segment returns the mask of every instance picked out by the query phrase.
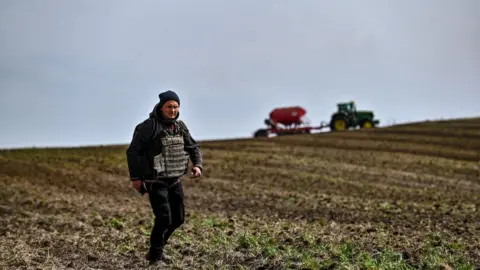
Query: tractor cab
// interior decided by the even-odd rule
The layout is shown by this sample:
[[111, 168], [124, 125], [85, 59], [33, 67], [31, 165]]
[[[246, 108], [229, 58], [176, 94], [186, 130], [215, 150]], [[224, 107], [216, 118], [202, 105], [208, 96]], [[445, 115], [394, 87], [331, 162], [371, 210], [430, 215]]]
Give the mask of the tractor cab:
[[374, 114], [372, 111], [364, 110], [357, 110], [356, 106], [355, 101], [350, 101], [348, 102], [337, 103], [337, 112], [333, 113], [331, 119], [330, 123], [330, 127], [332, 131], [337, 131], [360, 127], [361, 128], [371, 128], [379, 125], [379, 120], [374, 120]]
[[337, 104], [338, 112], [343, 112], [348, 114], [357, 112], [356, 111], [356, 109], [355, 102], [353, 101], [350, 102], [340, 103]]
[[343, 115], [345, 121], [347, 126], [352, 125], [352, 124], [357, 122], [357, 112], [354, 100], [349, 102], [337, 103], [337, 107], [338, 109], [337, 114]]

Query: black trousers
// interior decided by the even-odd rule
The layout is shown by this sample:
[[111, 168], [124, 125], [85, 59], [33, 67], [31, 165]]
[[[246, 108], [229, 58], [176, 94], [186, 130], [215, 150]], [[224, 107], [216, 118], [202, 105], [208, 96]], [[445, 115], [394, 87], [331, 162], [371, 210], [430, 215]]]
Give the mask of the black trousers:
[[171, 186], [176, 180], [175, 178], [174, 180], [151, 184], [149, 188], [149, 199], [155, 218], [150, 238], [150, 253], [159, 255], [162, 251], [172, 233], [184, 223], [184, 195], [182, 183], [180, 182]]

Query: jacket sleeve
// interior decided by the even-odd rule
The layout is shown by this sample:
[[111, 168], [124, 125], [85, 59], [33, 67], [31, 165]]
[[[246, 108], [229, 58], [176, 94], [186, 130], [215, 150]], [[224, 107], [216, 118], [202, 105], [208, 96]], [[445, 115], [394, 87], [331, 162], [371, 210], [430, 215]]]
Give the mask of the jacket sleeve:
[[192, 161], [193, 165], [199, 167], [203, 172], [203, 159], [199, 144], [196, 141], [192, 136], [188, 130], [186, 135], [185, 142], [185, 149], [189, 154]]
[[135, 128], [132, 139], [129, 146], [126, 151], [126, 154], [130, 180], [143, 180], [143, 163], [146, 162], [146, 151], [152, 137], [153, 131], [153, 123], [149, 118], [143, 122], [137, 125]]

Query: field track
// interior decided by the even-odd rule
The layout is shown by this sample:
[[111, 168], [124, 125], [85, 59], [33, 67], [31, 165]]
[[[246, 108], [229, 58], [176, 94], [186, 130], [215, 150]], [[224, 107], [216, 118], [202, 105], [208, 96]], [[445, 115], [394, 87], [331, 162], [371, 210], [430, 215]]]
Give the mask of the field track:
[[[200, 142], [206, 163], [204, 176], [198, 180], [184, 179], [187, 214], [186, 223], [175, 233], [167, 250], [171, 262], [155, 269], [449, 269], [480, 269], [480, 118], [401, 125], [372, 130], [252, 139], [224, 140]], [[152, 217], [147, 198], [130, 189], [125, 158], [126, 145], [117, 146], [59, 149], [28, 149], [0, 151], [0, 269], [143, 269], [147, 266], [144, 260]]]

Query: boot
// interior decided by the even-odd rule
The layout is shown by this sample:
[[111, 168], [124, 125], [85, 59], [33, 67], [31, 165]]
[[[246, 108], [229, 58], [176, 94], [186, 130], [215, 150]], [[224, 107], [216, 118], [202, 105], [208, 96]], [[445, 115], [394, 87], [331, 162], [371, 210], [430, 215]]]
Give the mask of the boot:
[[162, 261], [168, 264], [172, 262], [172, 259], [164, 254], [163, 250], [157, 251], [156, 252], [151, 250], [149, 250], [145, 257], [150, 263], [150, 264], [154, 264], [160, 261]]
[[162, 249], [158, 250], [154, 250], [150, 249], [146, 255], [145, 258], [147, 260], [151, 263], [149, 264], [153, 264], [161, 260], [162, 260], [163, 256], [163, 251]]

